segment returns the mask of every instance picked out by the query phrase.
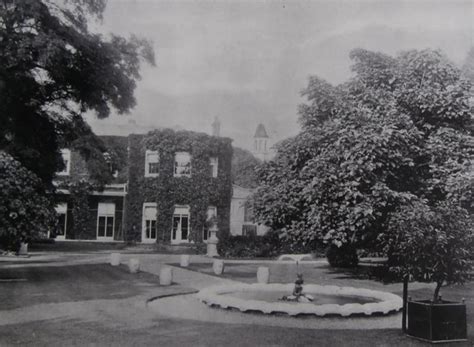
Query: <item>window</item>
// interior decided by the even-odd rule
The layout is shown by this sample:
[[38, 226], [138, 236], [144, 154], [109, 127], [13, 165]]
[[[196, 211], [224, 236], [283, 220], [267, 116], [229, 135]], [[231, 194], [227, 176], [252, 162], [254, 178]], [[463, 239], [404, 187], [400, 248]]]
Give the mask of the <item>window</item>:
[[216, 157], [211, 157], [210, 159], [211, 173], [212, 177], [217, 177], [218, 175], [218, 158]]
[[157, 203], [144, 203], [143, 208], [143, 221], [142, 238], [142, 242], [155, 242], [157, 238]]
[[188, 242], [189, 229], [190, 223], [189, 219], [190, 221], [189, 206], [176, 206], [174, 210], [172, 226], [172, 232], [171, 239], [172, 243]]
[[242, 235], [248, 237], [255, 237], [257, 234], [257, 226], [252, 224], [246, 224], [242, 225]]
[[61, 203], [56, 206], [56, 210], [58, 221], [56, 232], [56, 238], [59, 239], [65, 239], [66, 235], [67, 221], [67, 203]]
[[118, 170], [116, 169], [112, 155], [108, 152], [107, 151], [103, 153], [104, 160], [105, 160], [109, 169], [109, 171], [115, 179], [116, 178], [118, 177]]
[[178, 152], [175, 155], [174, 177], [189, 176], [191, 176], [191, 157], [189, 153], [187, 152]]
[[217, 218], [217, 208], [213, 206], [209, 206], [207, 212], [206, 224], [203, 231], [203, 241], [207, 241], [209, 239], [210, 235], [210, 230], [208, 222], [214, 217]]
[[64, 170], [57, 173], [59, 175], [63, 175], [65, 176], [70, 174], [71, 157], [71, 153], [69, 149], [62, 149], [61, 152], [62, 157], [64, 164]]
[[247, 201], [244, 206], [244, 222], [248, 222], [253, 223], [254, 221], [254, 215], [253, 206]]
[[145, 177], [154, 177], [158, 176], [159, 170], [159, 155], [157, 151], [146, 150], [145, 159]]
[[97, 232], [97, 239], [104, 239], [113, 240], [114, 234], [114, 225], [115, 207], [115, 203], [99, 203], [98, 206]]

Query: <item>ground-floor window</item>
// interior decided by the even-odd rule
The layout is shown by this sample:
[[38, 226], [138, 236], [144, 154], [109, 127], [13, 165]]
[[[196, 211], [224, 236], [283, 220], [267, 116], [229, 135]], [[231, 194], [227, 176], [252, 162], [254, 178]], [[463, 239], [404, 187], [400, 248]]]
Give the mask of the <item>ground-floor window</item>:
[[257, 234], [257, 226], [253, 224], [243, 224], [242, 227], [242, 235], [244, 236], [251, 237], [255, 237]]
[[213, 217], [216, 218], [217, 218], [217, 208], [214, 206], [209, 206], [207, 212], [206, 224], [203, 230], [203, 241], [207, 241], [210, 237], [210, 233], [209, 222]]
[[155, 242], [157, 237], [157, 203], [144, 203], [143, 208], [143, 221], [142, 238], [142, 242]]
[[67, 225], [67, 203], [61, 203], [57, 205], [55, 209], [57, 214], [58, 222], [56, 230], [56, 238], [59, 239], [65, 239], [66, 235]]
[[188, 206], [175, 206], [173, 217], [171, 239], [172, 243], [188, 242], [188, 239], [190, 227], [190, 214]]
[[115, 215], [115, 203], [99, 203], [98, 206], [97, 231], [97, 239], [104, 239], [113, 240], [114, 235]]

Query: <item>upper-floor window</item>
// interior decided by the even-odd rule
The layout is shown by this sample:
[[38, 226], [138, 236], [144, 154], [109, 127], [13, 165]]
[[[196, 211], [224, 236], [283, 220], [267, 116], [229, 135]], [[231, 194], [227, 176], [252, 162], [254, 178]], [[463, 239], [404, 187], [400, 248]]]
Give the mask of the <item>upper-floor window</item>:
[[103, 153], [104, 160], [106, 161], [109, 171], [115, 179], [116, 178], [118, 177], [118, 171], [115, 166], [114, 163], [112, 156], [109, 152], [107, 152], [107, 151]]
[[211, 173], [212, 177], [217, 177], [218, 175], [218, 158], [216, 157], [211, 157], [210, 159]]
[[158, 176], [159, 170], [159, 155], [157, 151], [147, 150], [146, 149], [145, 160], [145, 177], [154, 177]]
[[71, 158], [71, 151], [68, 149], [62, 149], [61, 152], [62, 157], [64, 164], [64, 169], [61, 171], [56, 173], [59, 175], [68, 175], [70, 174]]
[[175, 177], [186, 176], [191, 176], [191, 155], [187, 152], [177, 152], [175, 155], [174, 175]]

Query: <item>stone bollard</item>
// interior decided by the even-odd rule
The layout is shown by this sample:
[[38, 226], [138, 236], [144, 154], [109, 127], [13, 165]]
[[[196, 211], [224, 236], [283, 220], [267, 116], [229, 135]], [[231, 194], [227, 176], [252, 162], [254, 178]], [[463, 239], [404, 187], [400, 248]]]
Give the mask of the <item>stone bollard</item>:
[[120, 264], [120, 253], [111, 253], [110, 258], [110, 265], [115, 266], [121, 265]]
[[216, 275], [221, 275], [224, 271], [224, 261], [222, 260], [217, 259], [213, 261], [213, 270]]
[[188, 267], [190, 262], [190, 255], [181, 255], [180, 264], [181, 267]]
[[28, 243], [24, 242], [21, 242], [20, 247], [18, 251], [18, 255], [20, 255], [24, 256], [28, 255]]
[[257, 274], [257, 282], [260, 283], [265, 284], [269, 283], [269, 278], [270, 274], [269, 269], [270, 268], [261, 266], [262, 267], [258, 267]]
[[140, 266], [139, 259], [135, 258], [131, 258], [128, 265], [130, 273], [137, 273], [139, 270]]
[[160, 268], [160, 273], [159, 277], [160, 285], [167, 286], [171, 285], [172, 283], [173, 277], [172, 268], [167, 266]]

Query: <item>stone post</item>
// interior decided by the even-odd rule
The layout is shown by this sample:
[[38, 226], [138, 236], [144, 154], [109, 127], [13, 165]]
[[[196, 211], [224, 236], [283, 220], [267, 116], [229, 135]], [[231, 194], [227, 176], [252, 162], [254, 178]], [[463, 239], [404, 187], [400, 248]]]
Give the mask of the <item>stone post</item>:
[[111, 253], [110, 258], [110, 263], [112, 266], [116, 266], [120, 265], [120, 257], [121, 257], [120, 253]]
[[159, 277], [160, 285], [164, 286], [168, 286], [172, 284], [173, 277], [172, 268], [168, 266], [167, 266], [160, 268], [160, 273]]
[[130, 273], [137, 273], [139, 270], [140, 266], [139, 259], [135, 258], [131, 258], [129, 261], [129, 265], [128, 263]]
[[257, 272], [257, 282], [262, 284], [266, 284], [269, 283], [269, 278], [270, 274], [269, 269], [268, 267], [259, 266]]
[[188, 267], [190, 262], [190, 255], [181, 255], [180, 262], [180, 266], [183, 267]]

